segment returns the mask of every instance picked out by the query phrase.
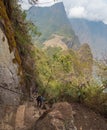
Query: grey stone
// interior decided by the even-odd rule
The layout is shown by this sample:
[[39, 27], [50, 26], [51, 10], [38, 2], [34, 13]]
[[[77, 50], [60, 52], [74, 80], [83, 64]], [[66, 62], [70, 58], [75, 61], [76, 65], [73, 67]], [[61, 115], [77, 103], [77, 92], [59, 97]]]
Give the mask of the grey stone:
[[20, 76], [18, 76], [18, 64], [14, 63], [13, 62], [14, 56], [14, 52], [12, 52], [10, 53], [8, 42], [8, 41], [3, 31], [0, 28], [0, 102], [2, 102], [2, 104], [15, 105], [19, 103], [21, 94], [15, 93], [6, 89], [3, 88], [7, 88], [15, 91], [16, 92], [20, 92], [20, 90], [16, 88], [20, 88]]

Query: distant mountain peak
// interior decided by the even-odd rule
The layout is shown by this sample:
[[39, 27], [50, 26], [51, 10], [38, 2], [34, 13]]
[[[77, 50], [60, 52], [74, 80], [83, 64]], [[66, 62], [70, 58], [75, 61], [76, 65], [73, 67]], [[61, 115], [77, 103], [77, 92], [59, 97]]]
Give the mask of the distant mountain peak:
[[34, 7], [34, 6], [30, 8], [27, 12], [27, 19], [32, 21], [35, 25], [37, 25], [39, 30], [42, 34], [40, 38], [39, 37], [39, 42], [43, 43], [44, 42], [48, 40], [53, 34], [57, 34], [58, 35], [63, 36], [64, 40], [64, 44], [65, 42], [68, 46], [69, 47], [73, 47], [75, 43], [75, 47], [80, 45], [80, 43], [77, 36], [75, 34], [73, 30], [70, 22], [67, 16], [64, 6], [63, 2], [58, 2], [60, 3], [57, 3], [50, 7]]

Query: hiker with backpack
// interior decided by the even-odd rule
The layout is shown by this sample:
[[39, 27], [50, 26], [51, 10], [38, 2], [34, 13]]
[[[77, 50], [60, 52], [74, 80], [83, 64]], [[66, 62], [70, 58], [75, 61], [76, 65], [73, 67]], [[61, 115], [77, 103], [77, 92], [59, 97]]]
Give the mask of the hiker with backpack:
[[40, 109], [43, 105], [44, 99], [45, 101], [44, 97], [39, 95], [36, 100], [37, 100], [37, 107], [40, 107]]

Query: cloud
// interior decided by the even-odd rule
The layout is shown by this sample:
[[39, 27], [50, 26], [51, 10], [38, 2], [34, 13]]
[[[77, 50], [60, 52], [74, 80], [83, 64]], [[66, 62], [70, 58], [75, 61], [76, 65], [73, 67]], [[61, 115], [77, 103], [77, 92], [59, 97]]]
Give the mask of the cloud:
[[28, 2], [28, 0], [22, 0], [18, 3], [21, 5], [22, 9], [26, 10], [30, 8], [31, 6]]
[[76, 18], [74, 17], [79, 18], [84, 18], [89, 20], [98, 21], [102, 21], [107, 24], [107, 0], [63, 0], [65, 6], [67, 11], [68, 16], [72, 18], [72, 17]]
[[74, 7], [69, 10], [69, 14], [68, 15], [69, 17], [82, 18], [86, 16], [86, 12], [84, 7], [80, 6], [78, 7]]

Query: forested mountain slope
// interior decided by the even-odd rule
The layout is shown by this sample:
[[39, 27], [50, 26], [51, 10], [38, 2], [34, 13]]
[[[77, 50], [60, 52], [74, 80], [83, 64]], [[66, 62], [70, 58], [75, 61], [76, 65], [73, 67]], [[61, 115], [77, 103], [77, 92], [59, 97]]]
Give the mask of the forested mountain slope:
[[56, 3], [56, 4], [50, 7], [40, 7], [34, 6], [30, 8], [30, 9], [26, 11], [27, 13], [27, 19], [32, 21], [34, 24], [38, 26], [38, 29], [42, 34], [39, 39], [39, 41], [43, 43], [43, 42], [47, 40], [54, 34], [60, 35], [64, 37], [63, 38], [64, 42], [69, 46], [67, 47], [78, 47], [80, 44], [78, 38], [75, 34], [67, 17], [64, 6], [62, 2], [58, 3]]

